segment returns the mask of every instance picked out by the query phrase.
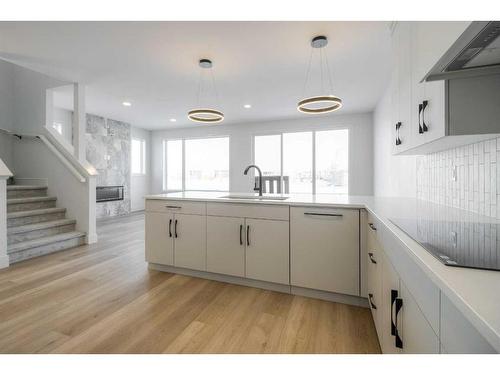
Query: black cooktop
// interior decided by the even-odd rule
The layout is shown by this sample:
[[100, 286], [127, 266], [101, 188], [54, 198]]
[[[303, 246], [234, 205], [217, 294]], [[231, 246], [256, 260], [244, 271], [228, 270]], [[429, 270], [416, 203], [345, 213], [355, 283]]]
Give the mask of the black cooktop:
[[500, 224], [490, 223], [445, 221], [422, 219], [401, 219], [391, 219], [389, 220], [405, 232], [445, 265], [450, 266], [483, 269], [500, 271]]

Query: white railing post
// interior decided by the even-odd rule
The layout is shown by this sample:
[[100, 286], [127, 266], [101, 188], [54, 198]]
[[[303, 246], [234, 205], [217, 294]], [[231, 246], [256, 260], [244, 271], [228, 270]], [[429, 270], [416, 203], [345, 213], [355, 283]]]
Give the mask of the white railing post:
[[13, 175], [0, 158], [0, 269], [5, 268], [9, 266], [9, 260], [7, 252], [7, 179]]
[[74, 83], [74, 109], [73, 113], [74, 135], [74, 156], [80, 161], [84, 161], [86, 158], [85, 136], [86, 126], [86, 118], [85, 95], [85, 86], [80, 83]]

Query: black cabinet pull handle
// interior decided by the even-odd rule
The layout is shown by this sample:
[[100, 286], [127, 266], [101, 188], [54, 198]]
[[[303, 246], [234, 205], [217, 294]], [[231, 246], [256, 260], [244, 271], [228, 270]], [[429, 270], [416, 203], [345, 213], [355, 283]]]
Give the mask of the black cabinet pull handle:
[[165, 207], [168, 209], [181, 209], [181, 206], [166, 205]]
[[175, 219], [174, 229], [175, 237], [176, 239], [178, 236], [177, 227], [178, 221], [179, 220]]
[[369, 252], [368, 254], [371, 262], [374, 264], [377, 264], [376, 260], [375, 260], [373, 255], [374, 255], [373, 253]]
[[240, 245], [243, 245], [243, 241], [242, 236], [243, 225], [241, 224], [240, 223], [240, 227], [239, 231], [240, 230], [239, 234], [240, 236]]
[[418, 107], [419, 111], [418, 119], [419, 129], [419, 134], [423, 134], [424, 132], [421, 123], [421, 114], [423, 109], [423, 105], [421, 102]]
[[372, 230], [377, 231], [377, 229], [374, 225], [373, 223], [368, 223], [369, 226]]
[[394, 308], [394, 304], [398, 296], [398, 291], [392, 289], [391, 292], [391, 334], [392, 336], [396, 336], [396, 330], [397, 332], [396, 326], [394, 320], [394, 313], [393, 315]]
[[250, 227], [251, 226], [247, 225], [246, 232], [247, 246], [250, 246]]
[[172, 235], [171, 227], [172, 223], [172, 219], [170, 219], [169, 222], [169, 236], [171, 239]]
[[401, 139], [400, 138], [400, 128], [402, 124], [403, 123], [400, 122], [396, 123], [396, 145], [401, 145], [402, 143]]
[[426, 124], [425, 123], [425, 110], [428, 105], [428, 101], [426, 100], [425, 99], [422, 103], [422, 128], [423, 132], [427, 132], [428, 130], [428, 128]]
[[403, 348], [403, 342], [400, 336], [399, 337], [399, 332], [397, 328], [397, 325], [398, 315], [403, 305], [403, 300], [400, 298], [396, 298], [395, 303], [395, 323], [396, 327], [395, 334], [395, 346], [398, 348]]
[[377, 309], [376, 305], [374, 304], [372, 300], [373, 298], [373, 294], [369, 293], [368, 296], [369, 296], [369, 300], [370, 304], [373, 309]]

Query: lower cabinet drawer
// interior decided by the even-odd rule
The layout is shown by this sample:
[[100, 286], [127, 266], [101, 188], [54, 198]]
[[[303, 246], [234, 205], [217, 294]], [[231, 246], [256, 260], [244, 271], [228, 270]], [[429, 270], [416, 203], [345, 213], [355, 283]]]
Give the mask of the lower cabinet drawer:
[[465, 317], [444, 294], [441, 294], [441, 328], [440, 337], [442, 348], [446, 353], [455, 354], [485, 354], [496, 353], [495, 349], [489, 344], [486, 340], [472, 325]]
[[146, 202], [145, 208], [147, 212], [166, 212], [183, 214], [204, 215], [206, 214], [206, 203], [202, 202], [181, 201], [169, 200], [161, 200], [147, 199]]
[[252, 204], [226, 203], [207, 203], [207, 215], [214, 216], [239, 217], [275, 220], [282, 220], [289, 221], [289, 207], [285, 205], [274, 205]]

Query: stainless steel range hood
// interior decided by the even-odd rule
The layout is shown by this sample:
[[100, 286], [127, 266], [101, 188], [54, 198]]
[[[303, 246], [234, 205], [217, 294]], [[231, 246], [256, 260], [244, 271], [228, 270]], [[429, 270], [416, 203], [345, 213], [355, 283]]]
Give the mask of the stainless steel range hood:
[[478, 21], [472, 23], [457, 40], [424, 78], [425, 81], [429, 81], [458, 78], [470, 77], [500, 73], [500, 21]]

